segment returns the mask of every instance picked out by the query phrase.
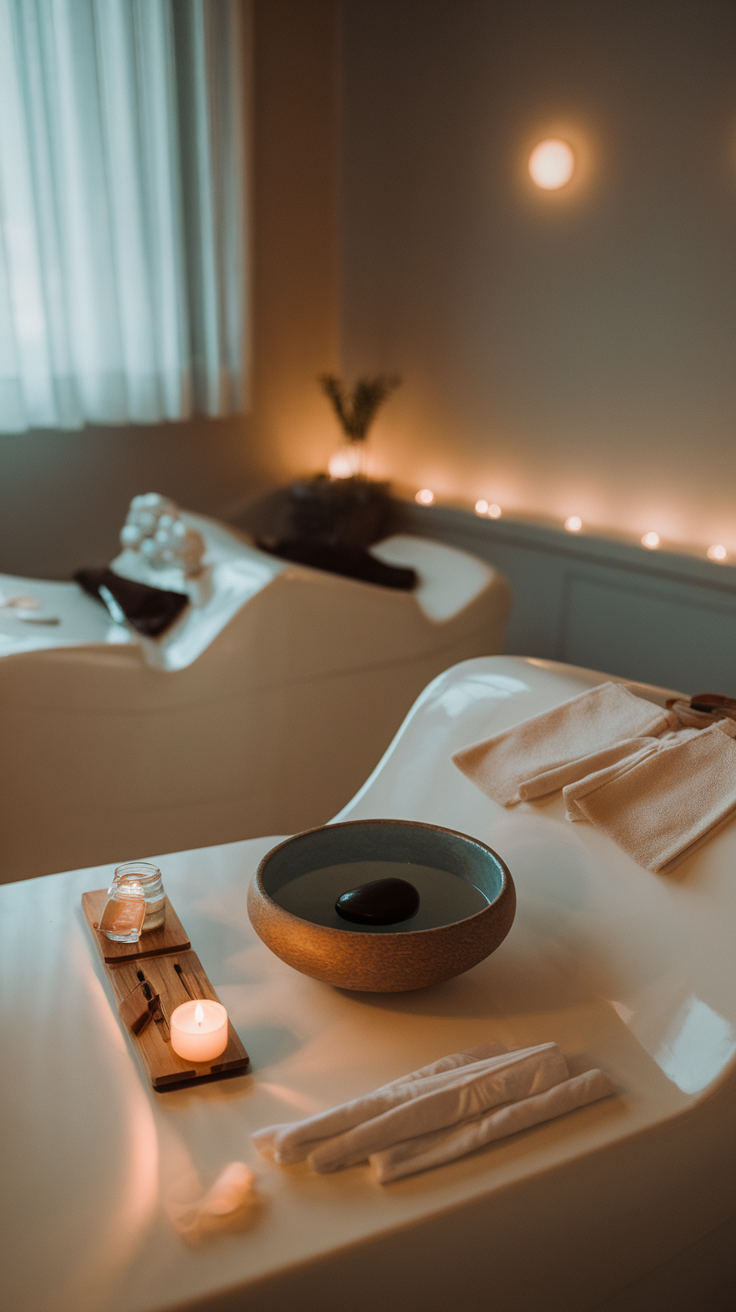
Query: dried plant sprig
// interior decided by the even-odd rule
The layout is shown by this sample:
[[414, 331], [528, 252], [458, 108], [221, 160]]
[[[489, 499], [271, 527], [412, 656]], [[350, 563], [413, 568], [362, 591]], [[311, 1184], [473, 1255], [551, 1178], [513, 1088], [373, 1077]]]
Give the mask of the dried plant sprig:
[[378, 410], [393, 389], [399, 386], [401, 379], [395, 375], [381, 375], [371, 378], [359, 378], [353, 389], [352, 396], [348, 399], [341, 380], [333, 375], [321, 375], [319, 379], [322, 389], [331, 402], [345, 434], [352, 441], [363, 441], [367, 436], [368, 430]]

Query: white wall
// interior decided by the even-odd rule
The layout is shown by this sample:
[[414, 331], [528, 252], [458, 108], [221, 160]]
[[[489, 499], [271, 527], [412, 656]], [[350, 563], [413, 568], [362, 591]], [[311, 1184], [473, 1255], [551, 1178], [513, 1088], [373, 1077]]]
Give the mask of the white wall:
[[[736, 7], [727, 0], [517, 0], [345, 0], [343, 12], [343, 351], [346, 370], [397, 369], [406, 379], [375, 428], [375, 469], [411, 487], [429, 485], [443, 496], [472, 504], [481, 494], [513, 510], [563, 517], [576, 512], [591, 524], [640, 534], [653, 527], [672, 543], [722, 543], [736, 553]], [[581, 158], [580, 174], [565, 194], [538, 193], [524, 172], [530, 145], [547, 134], [567, 135]]]

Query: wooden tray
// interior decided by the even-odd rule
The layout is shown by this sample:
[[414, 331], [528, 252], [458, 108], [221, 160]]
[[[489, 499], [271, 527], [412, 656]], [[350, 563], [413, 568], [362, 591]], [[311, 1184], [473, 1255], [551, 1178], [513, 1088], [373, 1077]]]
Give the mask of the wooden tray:
[[117, 964], [123, 961], [136, 960], [190, 948], [190, 941], [169, 899], [165, 897], [165, 918], [162, 928], [146, 932], [137, 943], [126, 944], [112, 941], [96, 931], [107, 899], [107, 890], [101, 889], [82, 894], [82, 907], [88, 923], [94, 932], [103, 959], [106, 964]]
[[167, 897], [164, 927], [159, 930], [149, 931], [138, 943], [129, 945], [113, 943], [98, 932], [97, 927], [108, 892], [103, 889], [83, 894], [82, 903], [85, 917], [96, 942], [118, 1006], [142, 985], [145, 996], [160, 997], [160, 1006], [139, 1034], [125, 1026], [154, 1088], [160, 1091], [221, 1079], [244, 1073], [249, 1065], [249, 1057], [230, 1021], [227, 1047], [214, 1062], [195, 1063], [179, 1057], [171, 1047], [168, 1021], [172, 1011], [187, 1000], [201, 998], [219, 1000]]

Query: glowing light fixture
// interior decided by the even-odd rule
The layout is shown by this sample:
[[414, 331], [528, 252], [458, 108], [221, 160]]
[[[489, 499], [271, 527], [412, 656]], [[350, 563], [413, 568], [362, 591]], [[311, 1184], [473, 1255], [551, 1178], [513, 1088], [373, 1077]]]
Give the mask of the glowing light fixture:
[[328, 462], [328, 471], [331, 477], [335, 479], [351, 478], [355, 473], [354, 462], [349, 451], [336, 451], [330, 458]]
[[660, 544], [660, 539], [658, 534], [655, 531], [651, 531], [644, 534], [641, 539], [642, 545], [648, 549], [653, 550], [658, 548]]
[[559, 139], [546, 139], [539, 143], [531, 153], [528, 166], [530, 175], [537, 186], [545, 190], [556, 190], [566, 185], [572, 176], [575, 166], [575, 158], [572, 150], [568, 143]]
[[708, 548], [707, 553], [708, 558], [715, 561], [725, 561], [727, 557], [727, 553], [725, 547], [721, 545], [713, 545]]
[[418, 504], [427, 506], [432, 504], [434, 500], [434, 493], [429, 489], [425, 488], [418, 491], [415, 496], [415, 499]]
[[582, 521], [580, 517], [576, 515], [574, 515], [567, 518], [564, 525], [565, 529], [570, 532], [575, 533], [579, 532], [582, 528]]
[[476, 514], [496, 519], [500, 517], [502, 513], [501, 507], [495, 503], [488, 503], [485, 499], [481, 499], [475, 503], [475, 510]]

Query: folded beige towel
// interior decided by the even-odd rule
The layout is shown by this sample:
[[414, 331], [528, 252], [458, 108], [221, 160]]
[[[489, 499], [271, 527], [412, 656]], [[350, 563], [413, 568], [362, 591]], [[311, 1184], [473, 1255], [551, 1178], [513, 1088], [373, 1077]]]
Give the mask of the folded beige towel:
[[665, 731], [679, 728], [680, 723], [676, 715], [635, 696], [621, 684], [607, 683], [590, 690], [553, 709], [455, 754], [452, 761], [483, 791], [494, 800], [507, 806], [553, 791], [590, 773], [592, 768], [590, 758], [604, 752], [631, 754], [626, 741], [657, 737]]
[[444, 1129], [480, 1115], [501, 1104], [530, 1097], [566, 1080], [569, 1074], [565, 1060], [556, 1044], [548, 1043], [502, 1055], [455, 1072], [452, 1079], [438, 1076], [420, 1083], [415, 1097], [317, 1146], [309, 1154], [309, 1163], [318, 1173], [326, 1173], [361, 1162], [373, 1154], [407, 1139]]
[[[491, 1041], [478, 1046], [449, 1055], [383, 1086], [368, 1095], [298, 1122], [283, 1123], [264, 1128], [254, 1133], [252, 1137], [258, 1150], [283, 1165], [303, 1161], [318, 1144], [413, 1098], [422, 1082], [506, 1053], [507, 1049], [503, 1043]], [[423, 1090], [430, 1086], [422, 1085]]]
[[736, 807], [736, 723], [728, 717], [716, 721], [676, 702], [668, 713], [635, 696], [620, 684], [606, 683], [490, 739], [454, 754], [453, 760], [483, 792], [506, 807], [545, 796], [562, 788], [569, 820], [588, 820], [609, 834], [636, 862], [655, 872], [683, 858], [727, 820]]
[[613, 1084], [601, 1070], [590, 1070], [581, 1075], [558, 1084], [543, 1092], [504, 1106], [487, 1114], [446, 1130], [414, 1137], [372, 1154], [369, 1159], [379, 1182], [384, 1183], [454, 1160], [494, 1140], [505, 1137], [562, 1115], [613, 1093]]
[[645, 747], [627, 758], [566, 787], [563, 792], [570, 820], [587, 819], [610, 835], [635, 861], [654, 872], [683, 857], [732, 814], [736, 806], [736, 722], [725, 719], [704, 730], [690, 729], [668, 735], [651, 748]]

